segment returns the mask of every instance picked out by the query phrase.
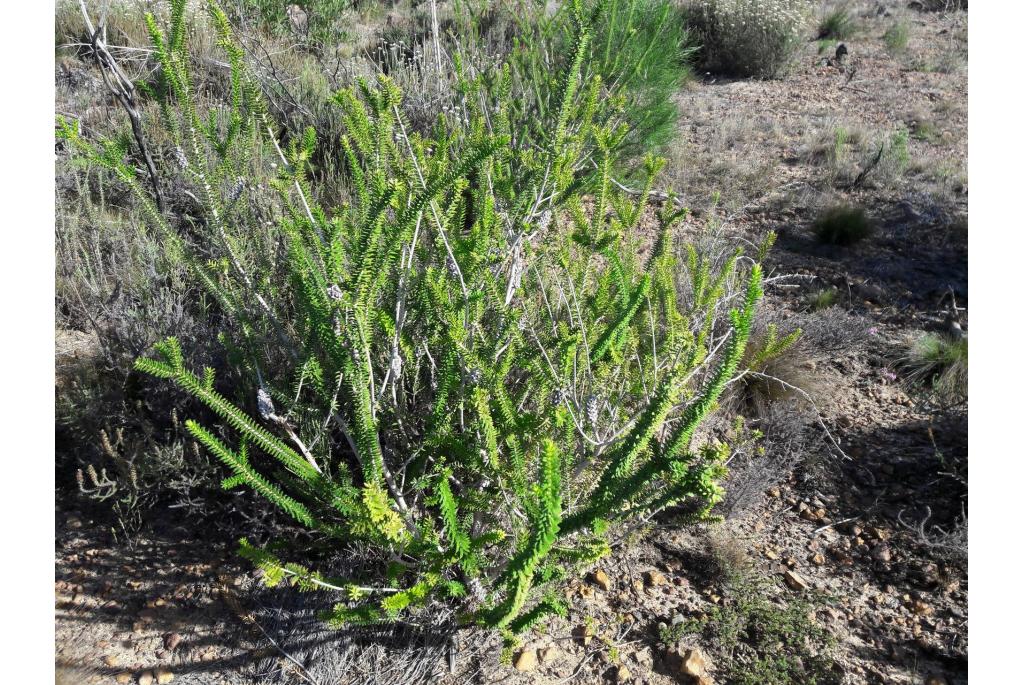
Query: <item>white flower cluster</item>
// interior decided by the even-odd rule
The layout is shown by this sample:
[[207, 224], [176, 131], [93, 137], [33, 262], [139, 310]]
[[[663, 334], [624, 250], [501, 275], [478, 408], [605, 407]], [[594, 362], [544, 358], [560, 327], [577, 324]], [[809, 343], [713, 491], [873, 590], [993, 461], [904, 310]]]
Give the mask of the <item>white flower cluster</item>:
[[234, 204], [239, 200], [245, 188], [245, 182], [242, 177], [238, 177], [228, 192], [228, 200], [229, 204]]
[[173, 152], [175, 160], [180, 168], [184, 170], [189, 167], [189, 163], [187, 158], [184, 152], [181, 147], [176, 147]]

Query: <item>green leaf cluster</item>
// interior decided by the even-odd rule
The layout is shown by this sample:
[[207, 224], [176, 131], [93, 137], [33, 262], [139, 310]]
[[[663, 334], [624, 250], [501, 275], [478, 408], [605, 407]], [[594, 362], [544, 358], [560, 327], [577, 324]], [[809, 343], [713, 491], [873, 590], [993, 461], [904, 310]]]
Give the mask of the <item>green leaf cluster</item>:
[[[647, 197], [664, 160], [646, 158], [641, 196], [622, 191], [611, 176], [630, 129], [610, 114], [607, 84], [587, 66], [597, 39], [611, 46], [579, 2], [571, 4], [574, 31], [544, 135], [525, 136], [513, 126], [517, 87], [510, 68], [459, 77], [464, 106], [459, 117], [441, 113], [429, 132], [411, 132], [402, 110], [402, 93], [388, 77], [360, 81], [334, 95], [350, 189], [346, 203], [323, 207], [317, 200], [309, 164], [318, 143], [314, 129], [296, 132], [283, 144], [227, 20], [215, 3], [208, 5], [231, 76], [231, 102], [205, 113], [190, 78], [183, 0], [173, 0], [170, 27], [150, 21], [166, 127], [176, 145], [177, 170], [203, 206], [202, 224], [192, 232], [153, 209], [149, 221], [192, 268], [197, 285], [212, 297], [231, 369], [219, 381], [212, 369], [191, 372], [177, 338], [170, 337], [137, 362], [138, 371], [173, 382], [208, 413], [185, 426], [229, 471], [224, 488], [249, 487], [333, 549], [372, 548], [383, 561], [375, 576], [340, 581], [277, 558], [276, 548], [241, 543], [240, 553], [263, 570], [265, 582], [339, 593], [339, 602], [325, 618], [335, 624], [393, 621], [432, 601], [459, 601], [462, 621], [481, 623], [514, 635], [566, 610], [553, 591], [572, 570], [606, 554], [615, 527], [681, 502], [696, 502], [703, 517], [720, 498], [726, 451], [693, 444], [696, 431], [740, 370], [762, 288], [761, 266], [739, 250], [717, 263], [676, 239], [687, 213], [670, 200], [659, 210]], [[113, 145], [93, 145], [64, 122], [59, 130], [88, 160], [107, 165], [145, 203], [148, 198]], [[269, 191], [235, 192], [232, 178], [269, 177]]]

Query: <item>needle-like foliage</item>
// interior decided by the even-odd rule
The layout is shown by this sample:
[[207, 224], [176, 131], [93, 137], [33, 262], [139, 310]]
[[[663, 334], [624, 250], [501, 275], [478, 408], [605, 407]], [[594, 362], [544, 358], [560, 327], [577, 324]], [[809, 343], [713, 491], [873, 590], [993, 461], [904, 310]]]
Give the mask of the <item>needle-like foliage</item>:
[[[602, 115], [604, 84], [585, 67], [593, 36], [580, 2], [573, 5], [576, 30], [546, 135], [533, 141], [517, 136], [509, 69], [462, 80], [464, 112], [439, 115], [429, 135], [411, 133], [402, 114], [402, 93], [385, 75], [336, 93], [350, 190], [348, 203], [326, 207], [315, 201], [308, 165], [317, 144], [315, 131], [294, 132], [283, 145], [226, 19], [214, 2], [209, 7], [231, 74], [231, 97], [222, 112], [201, 116], [191, 81], [181, 0], [174, 0], [170, 28], [150, 21], [166, 125], [178, 149], [177, 171], [190, 181], [206, 215], [189, 235], [151, 206], [150, 223], [193, 268], [196, 283], [211, 294], [234, 373], [219, 382], [211, 369], [193, 373], [178, 340], [169, 338], [136, 364], [140, 371], [172, 382], [210, 411], [214, 421], [187, 423], [190, 433], [229, 469], [224, 488], [249, 487], [331, 546], [370, 545], [391, 562], [374, 578], [330, 579], [242, 540], [240, 553], [264, 570], [266, 581], [338, 593], [338, 604], [326, 618], [335, 624], [393, 621], [431, 600], [460, 601], [462, 622], [488, 625], [513, 636], [566, 609], [551, 590], [573, 568], [607, 554], [612, 530], [675, 504], [690, 501], [703, 516], [720, 497], [726, 450], [694, 444], [697, 430], [739, 370], [762, 288], [761, 266], [738, 251], [718, 266], [676, 244], [677, 228], [687, 215], [670, 201], [660, 211], [649, 205], [647, 193], [664, 162], [648, 159], [642, 196], [621, 192], [610, 174], [628, 130]], [[245, 241], [253, 216], [230, 186], [237, 173], [261, 159], [256, 150], [274, 151], [276, 200], [269, 218], [277, 242], [255, 253]], [[152, 202], [116, 149], [93, 145], [64, 121], [59, 132], [87, 157], [112, 169], [143, 203]]]

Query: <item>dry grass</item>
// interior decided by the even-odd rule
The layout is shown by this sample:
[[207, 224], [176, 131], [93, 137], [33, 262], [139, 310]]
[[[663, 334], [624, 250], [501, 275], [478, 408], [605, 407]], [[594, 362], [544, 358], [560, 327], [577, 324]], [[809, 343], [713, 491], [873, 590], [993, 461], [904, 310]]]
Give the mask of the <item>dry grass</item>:
[[[747, 431], [758, 431], [754, 440], [740, 440], [734, 447], [728, 463], [729, 475], [725, 485], [726, 496], [718, 511], [728, 520], [736, 518], [762, 504], [765, 491], [784, 482], [797, 466], [801, 464], [821, 437], [816, 425], [817, 416], [812, 406], [801, 400], [774, 402], [766, 406], [762, 415], [743, 424]], [[738, 438], [734, 426], [728, 436], [732, 441]]]
[[936, 143], [940, 141], [942, 132], [938, 124], [932, 116], [928, 113], [923, 111], [919, 108], [911, 111], [903, 117], [903, 122], [907, 127], [912, 138], [923, 142]]
[[724, 211], [731, 212], [766, 194], [772, 188], [777, 161], [766, 155], [764, 151], [783, 135], [778, 122], [768, 115], [733, 115], [718, 119], [715, 112], [700, 109], [700, 103], [683, 105], [691, 128], [699, 126], [708, 138], [689, 143], [683, 130], [667, 154], [669, 162], [663, 175], [665, 185], [678, 192], [694, 211], [705, 211], [714, 206]]
[[968, 0], [915, 0], [909, 5], [920, 11], [931, 12], [943, 12], [966, 11], [968, 8]]
[[[134, 70], [139, 74], [146, 73], [152, 68], [149, 64], [151, 42], [143, 16], [151, 12], [161, 25], [169, 19], [169, 3], [155, 0], [113, 0], [108, 3], [86, 3], [92, 20], [95, 24], [101, 16], [100, 8], [106, 6], [106, 41], [113, 55], [127, 71]], [[79, 3], [75, 0], [58, 0], [55, 10], [55, 41], [59, 53], [79, 53], [88, 49], [88, 38]], [[190, 2], [187, 11], [187, 22], [190, 27], [189, 49], [195, 63], [215, 67], [210, 63], [220, 61], [213, 31], [204, 8], [206, 2]]]
[[820, 123], [811, 122], [805, 127], [798, 155], [802, 160], [817, 167], [819, 185], [833, 188], [848, 188], [860, 186], [888, 189], [898, 186], [903, 180], [911, 159], [908, 143], [909, 133], [906, 128], [899, 126], [889, 131], [872, 131], [851, 120], [831, 119]]
[[825, 184], [833, 186], [843, 182], [852, 177], [864, 146], [870, 135], [865, 129], [855, 122], [835, 119], [830, 119], [823, 122], [809, 121], [805, 124], [802, 143], [798, 149], [798, 155], [804, 161], [817, 167]]
[[813, 312], [817, 312], [837, 305], [839, 301], [840, 295], [838, 289], [834, 287], [830, 287], [817, 291], [808, 298], [808, 309]]
[[748, 551], [748, 543], [726, 524], [711, 525], [707, 532], [707, 540], [710, 552], [717, 576], [725, 581], [738, 577], [750, 569], [752, 564]]
[[[336, 599], [321, 593], [297, 593], [291, 588], [269, 590], [260, 588], [254, 591], [257, 609], [252, 613], [259, 630], [276, 644], [277, 651], [254, 662], [250, 669], [256, 681], [264, 684], [305, 682], [330, 683], [336, 685], [360, 685], [373, 682], [386, 682], [392, 685], [424, 685], [438, 682], [449, 674], [448, 656], [461, 636], [460, 661], [464, 668], [480, 647], [483, 636], [470, 630], [459, 637], [454, 632], [454, 618], [451, 607], [436, 603], [421, 610], [422, 625], [397, 624], [346, 628], [341, 630], [325, 625], [319, 616], [321, 612], [330, 610]], [[302, 678], [296, 664], [300, 664], [306, 678]], [[281, 659], [281, 654], [289, 654], [290, 660]]]

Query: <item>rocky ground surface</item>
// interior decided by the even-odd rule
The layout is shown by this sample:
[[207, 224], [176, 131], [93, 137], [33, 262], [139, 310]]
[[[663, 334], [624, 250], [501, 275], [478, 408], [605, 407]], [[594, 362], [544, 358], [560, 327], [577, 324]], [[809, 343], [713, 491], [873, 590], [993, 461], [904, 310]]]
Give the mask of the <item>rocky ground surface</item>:
[[[726, 683], [740, 680], [726, 657], [754, 662], [766, 653], [792, 651], [798, 673], [818, 673], [818, 682], [956, 685], [967, 681], [966, 494], [966, 407], [939, 407], [902, 378], [900, 362], [916, 334], [967, 325], [966, 12], [928, 13], [890, 2], [855, 4], [860, 31], [845, 41], [849, 54], [836, 61], [834, 46], [807, 45], [791, 78], [765, 82], [704, 80], [679, 95], [684, 120], [674, 166], [685, 168], [670, 180], [695, 209], [689, 228], [757, 241], [769, 229], [780, 234], [771, 258], [774, 276], [767, 303], [781, 329], [801, 324], [806, 334], [786, 372], [814, 398], [814, 420], [801, 426], [800, 454], [781, 472], [757, 471], [750, 458], [735, 462], [735, 492], [722, 523], [683, 528], [669, 519], [656, 521], [566, 590], [577, 600], [568, 619], [555, 621], [513, 654], [513, 668], [497, 664], [497, 639], [467, 635], [454, 642], [406, 635], [331, 634], [314, 625], [311, 605], [285, 607], [281, 595], [257, 590], [252, 571], [237, 564], [230, 543], [197, 527], [166, 524], [126, 543], [103, 520], [58, 504], [55, 556], [56, 660], [68, 683], [432, 682], [583, 683]], [[798, 606], [809, 626], [793, 628], [803, 650], [780, 640], [752, 652], [700, 627], [703, 618], [728, 616], [758, 600], [770, 607]], [[864, 206], [879, 229], [871, 239], [848, 248], [821, 246], [809, 226], [822, 207], [838, 201]], [[910, 132], [906, 164], [871, 165], [875, 150], [902, 127]], [[905, 51], [888, 51], [882, 36], [897, 20], [909, 23], [911, 40]], [[810, 312], [810, 298], [834, 287], [838, 301], [825, 312]], [[850, 142], [834, 155], [837, 126]], [[761, 625], [748, 629], [742, 641], [756, 641]], [[782, 682], [763, 675], [743, 682]], [[788, 682], [813, 682], [809, 675]]]

